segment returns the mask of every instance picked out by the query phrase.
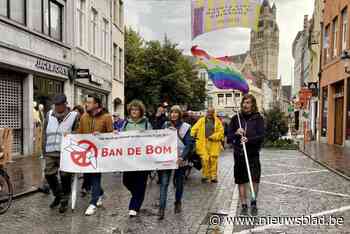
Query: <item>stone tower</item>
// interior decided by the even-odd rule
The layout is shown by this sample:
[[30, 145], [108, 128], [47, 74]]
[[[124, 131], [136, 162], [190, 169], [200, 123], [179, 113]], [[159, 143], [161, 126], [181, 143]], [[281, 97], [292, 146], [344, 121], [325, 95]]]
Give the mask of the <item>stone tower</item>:
[[250, 51], [251, 56], [255, 61], [257, 66], [257, 70], [261, 72], [265, 75], [267, 79], [272, 80], [278, 79], [278, 68], [279, 46], [279, 30], [276, 19], [276, 6], [277, 5], [273, 4], [272, 8], [268, 0], [264, 0], [261, 9], [261, 13], [259, 19], [259, 26], [257, 32], [253, 31], [251, 32]]

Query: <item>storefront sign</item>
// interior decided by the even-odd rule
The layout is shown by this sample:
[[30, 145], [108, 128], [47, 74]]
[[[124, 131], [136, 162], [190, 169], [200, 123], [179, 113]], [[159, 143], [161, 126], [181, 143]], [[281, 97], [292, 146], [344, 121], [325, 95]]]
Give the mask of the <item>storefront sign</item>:
[[299, 100], [303, 108], [306, 108], [310, 99], [312, 96], [312, 91], [310, 89], [306, 88], [302, 88], [300, 92], [299, 90]]
[[177, 169], [177, 132], [172, 130], [159, 130], [157, 131], [146, 131], [142, 132], [138, 131], [123, 132], [116, 134], [110, 133], [94, 135], [90, 134], [70, 134], [65, 136], [61, 145], [61, 154], [60, 169], [67, 172], [78, 173], [112, 172], [119, 171], [157, 170]]
[[102, 81], [104, 80], [93, 75], [91, 75], [90, 80], [90, 82], [95, 83], [99, 85], [102, 85], [104, 81]]
[[37, 59], [35, 66], [37, 68], [42, 70], [51, 72], [66, 76], [68, 76], [69, 69], [67, 67], [57, 64], [41, 59]]

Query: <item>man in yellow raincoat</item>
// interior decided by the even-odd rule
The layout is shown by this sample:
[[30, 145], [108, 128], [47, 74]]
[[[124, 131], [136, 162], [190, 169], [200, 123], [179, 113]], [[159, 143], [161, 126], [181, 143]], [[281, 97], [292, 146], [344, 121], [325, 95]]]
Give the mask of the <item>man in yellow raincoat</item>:
[[218, 182], [217, 178], [218, 158], [223, 148], [221, 142], [224, 138], [224, 129], [221, 122], [219, 118], [217, 118], [215, 113], [215, 109], [210, 107], [207, 111], [206, 116], [199, 119], [197, 123], [192, 127], [191, 134], [196, 140], [196, 152], [200, 155], [202, 162], [202, 182], [205, 183], [209, 181], [213, 183], [217, 183]]

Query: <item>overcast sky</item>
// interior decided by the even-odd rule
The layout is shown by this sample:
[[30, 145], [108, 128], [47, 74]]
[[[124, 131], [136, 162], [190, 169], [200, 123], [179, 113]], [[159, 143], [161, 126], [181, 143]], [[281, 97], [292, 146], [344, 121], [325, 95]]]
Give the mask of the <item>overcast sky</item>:
[[[191, 0], [125, 0], [125, 8], [126, 24], [138, 31], [147, 40], [163, 39], [165, 34], [174, 42], [178, 43], [180, 48], [184, 49], [184, 53], [189, 54], [189, 49], [195, 44], [206, 50], [213, 56], [218, 56], [233, 55], [246, 52], [249, 48], [250, 38], [250, 29], [230, 28], [201, 35], [193, 41], [191, 39], [191, 11], [190, 6]], [[294, 62], [292, 56], [292, 43], [298, 31], [303, 29], [303, 18], [306, 13], [311, 17], [313, 10], [314, 0], [275, 0], [277, 8], [277, 19], [280, 31], [279, 75], [282, 76], [282, 80], [283, 84], [291, 84], [292, 78], [292, 68]], [[274, 0], [270, 0], [271, 5]]]

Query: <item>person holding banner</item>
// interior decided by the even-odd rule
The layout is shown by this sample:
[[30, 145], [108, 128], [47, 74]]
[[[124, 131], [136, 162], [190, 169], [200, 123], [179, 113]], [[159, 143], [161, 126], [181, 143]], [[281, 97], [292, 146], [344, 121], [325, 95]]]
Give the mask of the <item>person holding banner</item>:
[[[125, 187], [129, 190], [132, 196], [129, 203], [129, 217], [131, 218], [136, 216], [140, 210], [141, 207], [144, 200], [146, 190], [148, 175], [148, 171], [129, 171], [123, 173], [123, 183]], [[144, 105], [141, 101], [137, 100], [133, 100], [127, 107], [128, 117], [123, 126], [122, 131], [139, 131], [152, 130], [152, 127], [148, 120], [144, 115], [146, 110]]]
[[[182, 210], [182, 201], [181, 203], [183, 193], [185, 172], [184, 169], [185, 162], [194, 145], [194, 141], [191, 135], [191, 125], [188, 124], [182, 121], [183, 113], [180, 106], [176, 105], [170, 108], [170, 121], [168, 121], [163, 125], [163, 129], [172, 129], [177, 131], [178, 139], [178, 166], [179, 168], [175, 170], [174, 174], [175, 186], [175, 213], [180, 213]], [[164, 219], [167, 197], [169, 183], [172, 172], [172, 170], [161, 170], [160, 173], [160, 199], [159, 220]]]
[[196, 152], [200, 155], [202, 162], [203, 167], [202, 170], [202, 182], [205, 183], [209, 181], [213, 183], [218, 183], [217, 176], [218, 162], [218, 158], [223, 148], [221, 142], [224, 138], [224, 130], [220, 119], [215, 115], [215, 108], [209, 107], [207, 111], [206, 116], [198, 120], [196, 124], [192, 127], [191, 134], [196, 140]]
[[46, 165], [44, 170], [45, 174], [45, 177], [54, 196], [54, 201], [50, 204], [50, 208], [54, 208], [60, 205], [59, 212], [64, 213], [68, 208], [68, 201], [71, 191], [71, 184], [72, 178], [70, 173], [60, 171], [60, 178], [61, 182], [60, 184], [57, 176], [60, 164], [61, 139], [64, 134], [71, 133], [77, 130], [79, 125], [79, 113], [72, 111], [67, 107], [67, 97], [63, 94], [58, 94], [53, 99], [54, 109], [49, 111], [44, 122], [43, 131], [43, 154], [46, 160]]
[[[79, 133], [82, 134], [95, 134], [113, 132], [113, 123], [112, 116], [103, 108], [101, 99], [95, 96], [88, 96], [86, 104], [86, 113], [84, 113], [80, 120]], [[102, 201], [104, 192], [101, 186], [101, 173], [90, 173], [85, 175], [85, 179], [90, 182], [91, 188], [91, 199], [90, 204], [85, 213], [87, 216], [95, 214], [98, 206], [102, 206]]]
[[[239, 193], [242, 206], [241, 215], [248, 215], [248, 208], [246, 198], [247, 191], [246, 190], [246, 185], [249, 181], [247, 168], [244, 155], [242, 143], [245, 142], [246, 144], [249, 166], [253, 183], [253, 186], [256, 196], [258, 191], [261, 173], [260, 156], [260, 152], [264, 138], [264, 120], [258, 111], [256, 100], [254, 96], [247, 93], [243, 98], [241, 104], [241, 112], [239, 115], [242, 122], [242, 128], [239, 127], [239, 121], [237, 115], [232, 118], [229, 126], [227, 142], [234, 145], [234, 171], [235, 183], [239, 185]], [[256, 198], [251, 200], [251, 213], [254, 217], [258, 213]]]

